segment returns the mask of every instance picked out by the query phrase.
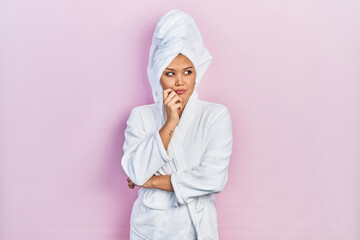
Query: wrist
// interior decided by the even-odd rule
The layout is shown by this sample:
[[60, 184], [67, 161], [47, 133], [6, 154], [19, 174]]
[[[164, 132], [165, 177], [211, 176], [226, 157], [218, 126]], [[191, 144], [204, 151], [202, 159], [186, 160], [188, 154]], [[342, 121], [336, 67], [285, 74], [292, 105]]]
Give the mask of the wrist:
[[156, 179], [159, 177], [155, 175], [151, 178], [150, 184], [151, 182], [151, 188], [156, 188]]
[[173, 128], [175, 128], [177, 126], [178, 122], [170, 120], [168, 120], [168, 122], [167, 120], [165, 124], [170, 127]]

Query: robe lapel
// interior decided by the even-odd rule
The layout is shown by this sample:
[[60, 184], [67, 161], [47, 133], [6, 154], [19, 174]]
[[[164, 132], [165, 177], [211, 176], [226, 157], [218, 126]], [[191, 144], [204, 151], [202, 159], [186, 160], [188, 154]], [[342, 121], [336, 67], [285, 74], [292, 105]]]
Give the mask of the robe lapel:
[[[174, 161], [176, 171], [181, 171], [187, 169], [188, 167], [186, 163], [184, 153], [185, 149], [183, 149], [185, 138], [187, 132], [191, 126], [197, 108], [198, 100], [198, 94], [195, 88], [187, 103], [184, 109], [181, 117], [168, 146], [167, 151], [169, 155]], [[165, 109], [162, 102], [161, 107], [162, 123], [165, 124], [167, 117]]]
[[[184, 149], [184, 143], [186, 134], [192, 126], [195, 113], [196, 113], [198, 105], [198, 94], [195, 88], [187, 103], [177, 126], [172, 137], [167, 150], [170, 157], [173, 160], [175, 171], [180, 171], [184, 170], [188, 168], [185, 157], [184, 152], [187, 149]], [[200, 230], [200, 226], [199, 217], [196, 209], [197, 207], [204, 208], [204, 203], [201, 198], [194, 201], [196, 199], [192, 199], [191, 201], [186, 204], [191, 218], [197, 235], [197, 239], [202, 239], [202, 233]], [[166, 121], [167, 117], [165, 109], [163, 103], [160, 105], [162, 120], [163, 125]]]

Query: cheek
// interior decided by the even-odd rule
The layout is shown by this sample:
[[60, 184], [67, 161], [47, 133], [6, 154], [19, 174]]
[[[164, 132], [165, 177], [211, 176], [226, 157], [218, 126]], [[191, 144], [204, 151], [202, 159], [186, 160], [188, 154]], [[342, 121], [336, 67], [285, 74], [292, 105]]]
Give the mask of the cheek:
[[193, 78], [192, 80], [191, 78], [190, 84], [189, 84], [191, 88], [194, 88], [195, 86], [195, 78]]
[[190, 86], [195, 85], [195, 79], [196, 79], [195, 75], [192, 76], [187, 78], [187, 85]]
[[169, 81], [165, 80], [162, 80], [161, 78], [160, 83], [161, 85], [164, 90], [170, 88], [171, 84]]

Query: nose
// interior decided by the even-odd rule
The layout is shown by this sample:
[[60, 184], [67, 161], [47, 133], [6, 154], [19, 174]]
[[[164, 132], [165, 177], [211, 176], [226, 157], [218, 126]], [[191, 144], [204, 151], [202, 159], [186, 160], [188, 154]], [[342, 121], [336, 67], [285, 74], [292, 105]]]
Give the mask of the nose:
[[183, 76], [181, 74], [177, 75], [177, 77], [175, 83], [177, 85], [183, 85]]

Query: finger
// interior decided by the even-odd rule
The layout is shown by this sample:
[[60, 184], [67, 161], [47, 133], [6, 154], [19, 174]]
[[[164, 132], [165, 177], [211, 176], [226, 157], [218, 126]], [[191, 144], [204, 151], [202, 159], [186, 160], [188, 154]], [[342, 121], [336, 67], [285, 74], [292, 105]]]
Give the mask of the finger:
[[171, 91], [174, 91], [170, 88], [163, 90], [163, 101], [165, 101], [165, 100], [168, 96]]
[[179, 111], [181, 108], [182, 104], [180, 103], [176, 103], [175, 105], [175, 109], [176, 107]]
[[172, 95], [173, 97], [175, 93], [176, 95], [176, 92], [170, 88], [169, 88], [167, 92], [165, 93], [165, 97], [164, 101], [166, 101], [166, 98], [167, 100], [170, 96], [170, 99]]
[[170, 106], [176, 105], [174, 107], [178, 105], [179, 103], [181, 107], [182, 100], [178, 95], [173, 98], [172, 99], [168, 104]]
[[164, 102], [164, 104], [168, 104], [175, 96], [178, 96], [175, 91], [171, 91], [165, 99]]
[[163, 91], [163, 95], [167, 96], [172, 90], [173, 92], [173, 89], [172, 88], [168, 88], [164, 90]]
[[171, 110], [176, 110], [174, 109], [180, 110], [182, 105], [181, 101], [177, 100], [173, 103], [169, 104], [169, 106]]
[[174, 92], [174, 95], [170, 94], [172, 95], [169, 95], [168, 99], [165, 100], [167, 105], [170, 105], [168, 106], [173, 105], [171, 104], [178, 102], [179, 100], [181, 104], [182, 100], [180, 96]]
[[133, 182], [129, 182], [128, 187], [129, 185], [129, 188], [133, 189], [135, 185]]
[[127, 178], [127, 182], [130, 182], [131, 181], [129, 177]]

